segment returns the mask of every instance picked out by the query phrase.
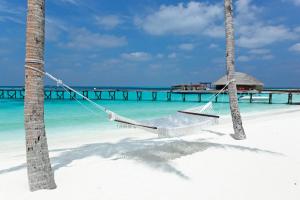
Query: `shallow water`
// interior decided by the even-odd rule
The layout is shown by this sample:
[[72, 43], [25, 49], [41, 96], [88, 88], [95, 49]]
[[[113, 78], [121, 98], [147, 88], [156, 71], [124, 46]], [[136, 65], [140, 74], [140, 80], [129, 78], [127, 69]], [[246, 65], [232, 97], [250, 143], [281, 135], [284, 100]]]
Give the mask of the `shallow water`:
[[[115, 128], [117, 128], [115, 124], [109, 121], [104, 113], [95, 109], [95, 108], [86, 101], [80, 101], [84, 106], [75, 101], [65, 100], [45, 100], [45, 117], [47, 134], [53, 136], [60, 136], [73, 134], [75, 130], [81, 129], [86, 130], [105, 130]], [[193, 95], [187, 95], [187, 101], [196, 101], [194, 102], [181, 102], [181, 95], [172, 95], [173, 102], [159, 101], [167, 98], [158, 92], [158, 101], [150, 101], [151, 97], [151, 93], [143, 93], [143, 100], [148, 99], [148, 101], [136, 101], [135, 93], [130, 93], [129, 96], [130, 101], [115, 100], [117, 101], [99, 100], [96, 102], [122, 115], [135, 119], [146, 119], [164, 116], [175, 112], [178, 110], [184, 109], [195, 106], [203, 105], [213, 96], [204, 94], [202, 99], [204, 102], [200, 103], [196, 102], [199, 96]], [[23, 112], [24, 104], [23, 100], [2, 100], [0, 102], [0, 141], [5, 141], [24, 140]], [[246, 113], [253, 112], [270, 110], [278, 108], [292, 107], [294, 105], [287, 105], [287, 95], [273, 95], [273, 100], [274, 104], [262, 103], [254, 103], [250, 104], [248, 101], [240, 102], [240, 108], [242, 113]], [[213, 103], [214, 109], [214, 114], [223, 115], [229, 115], [229, 110], [228, 95], [220, 95], [218, 99], [218, 103]], [[295, 95], [293, 101], [300, 101], [300, 95]]]

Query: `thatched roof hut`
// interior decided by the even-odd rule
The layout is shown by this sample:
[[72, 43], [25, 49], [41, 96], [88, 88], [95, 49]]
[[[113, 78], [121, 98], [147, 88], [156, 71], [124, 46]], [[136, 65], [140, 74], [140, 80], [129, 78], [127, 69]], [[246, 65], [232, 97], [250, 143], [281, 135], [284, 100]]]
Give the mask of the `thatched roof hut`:
[[[239, 72], [235, 72], [234, 78], [236, 81], [238, 90], [262, 90], [264, 85], [263, 83], [252, 76], [249, 75], [245, 73]], [[225, 75], [215, 82], [212, 84], [216, 86], [216, 89], [220, 89], [224, 87], [228, 81], [227, 79], [227, 75]]]

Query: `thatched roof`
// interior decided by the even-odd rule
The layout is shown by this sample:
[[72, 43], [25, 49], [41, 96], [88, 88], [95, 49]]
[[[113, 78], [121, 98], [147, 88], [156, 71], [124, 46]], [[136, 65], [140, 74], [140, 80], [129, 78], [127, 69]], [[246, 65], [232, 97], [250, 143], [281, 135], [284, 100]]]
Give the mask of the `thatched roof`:
[[[239, 72], [235, 72], [234, 78], [236, 81], [237, 85], [242, 85], [257, 86], [261, 86], [265, 85], [263, 83], [252, 76], [249, 75], [245, 73]], [[213, 85], [217, 86], [220, 85], [226, 85], [227, 81], [228, 83], [227, 76], [227, 75], [224, 76], [220, 78], [220, 79], [213, 83]]]

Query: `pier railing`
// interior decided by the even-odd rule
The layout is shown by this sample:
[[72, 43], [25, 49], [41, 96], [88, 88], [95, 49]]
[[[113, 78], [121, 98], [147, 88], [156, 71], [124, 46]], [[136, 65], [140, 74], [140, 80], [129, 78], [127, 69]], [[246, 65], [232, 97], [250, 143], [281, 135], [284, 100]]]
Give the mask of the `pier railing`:
[[[194, 101], [199, 102], [203, 102], [207, 101], [207, 96], [212, 97], [219, 92], [216, 90], [195, 90], [191, 91], [171, 90], [151, 90], [147, 89], [143, 90], [139, 89], [78, 89], [79, 92], [86, 97], [95, 100], [118, 100], [127, 101], [131, 100], [138, 101], [178, 101], [189, 102]], [[273, 102], [273, 96], [279, 94], [286, 95], [285, 101], [280, 103], [295, 104], [299, 104], [300, 102], [296, 102], [294, 99], [295, 95], [300, 96], [300, 89], [291, 89], [281, 90], [271, 89], [267, 89], [262, 91], [239, 91], [238, 94], [239, 97], [247, 96], [246, 100], [242, 101], [240, 97], [239, 99], [243, 102], [258, 103], [268, 103], [270, 104], [279, 102]], [[44, 92], [44, 96], [46, 100], [71, 100], [78, 99], [80, 100], [83, 99], [71, 91], [66, 91], [62, 89], [58, 88], [45, 88]], [[23, 87], [3, 88], [0, 87], [0, 99], [24, 99], [25, 95], [25, 90]], [[262, 95], [266, 98], [258, 101], [255, 97], [258, 95]], [[221, 97], [216, 97], [214, 102], [220, 102]], [[223, 94], [227, 94], [226, 90]], [[147, 97], [145, 99], [145, 93]], [[193, 96], [193, 98], [189, 97]]]

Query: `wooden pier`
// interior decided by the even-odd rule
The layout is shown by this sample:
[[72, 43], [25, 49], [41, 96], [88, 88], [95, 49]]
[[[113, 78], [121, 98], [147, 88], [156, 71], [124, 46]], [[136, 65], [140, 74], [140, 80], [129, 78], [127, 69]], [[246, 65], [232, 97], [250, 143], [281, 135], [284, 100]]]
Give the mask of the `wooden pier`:
[[[147, 89], [143, 90], [125, 89], [78, 89], [79, 92], [84, 96], [93, 100], [111, 100], [113, 101], [118, 100], [127, 101], [131, 100], [138, 101], [164, 101], [203, 102], [207, 102], [207, 97], [205, 100], [204, 95], [208, 95], [212, 97], [220, 91], [214, 90], [203, 90], [199, 91], [193, 90], [194, 91], [167, 90], [151, 90]], [[275, 103], [273, 96], [277, 94], [286, 94], [286, 101], [280, 103], [293, 104], [300, 104], [300, 102], [294, 102], [294, 95], [300, 95], [300, 89], [278, 90], [269, 90], [264, 90], [260, 92], [254, 91], [238, 91], [238, 97], [247, 96], [247, 100], [242, 101], [240, 102], [259, 103], [268, 103], [270, 104]], [[75, 92], [71, 91], [67, 91], [60, 88], [56, 88], [45, 88], [44, 95], [46, 100], [76, 100], [74, 99], [82, 100], [83, 98], [78, 96]], [[22, 87], [14, 87], [10, 88], [6, 87], [4, 88], [0, 88], [0, 99], [24, 99], [25, 93], [25, 89]], [[254, 97], [257, 95], [263, 95], [267, 100], [257, 102]], [[214, 98], [214, 102], [223, 102], [220, 96]], [[145, 93], [148, 93], [147, 99], [145, 94]], [[193, 96], [193, 99], [191, 100], [190, 96]], [[226, 90], [224, 93], [227, 94]]]

